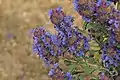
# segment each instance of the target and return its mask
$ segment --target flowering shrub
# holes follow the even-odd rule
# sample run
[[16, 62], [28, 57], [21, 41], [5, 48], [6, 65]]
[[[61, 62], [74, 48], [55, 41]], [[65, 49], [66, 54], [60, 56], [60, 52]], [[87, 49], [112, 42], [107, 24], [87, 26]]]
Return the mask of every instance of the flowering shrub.
[[[120, 74], [120, 11], [116, 9], [111, 5], [112, 1], [100, 0], [74, 0], [73, 4], [75, 9], [82, 17], [84, 21], [84, 23], [83, 30], [81, 30], [76, 26], [74, 24], [74, 18], [64, 13], [61, 7], [56, 8], [49, 11], [49, 17], [57, 32], [56, 34], [52, 34], [45, 30], [44, 27], [38, 27], [34, 28], [32, 32], [33, 34], [33, 48], [34, 52], [36, 52], [45, 63], [47, 67], [49, 70], [48, 75], [54, 80], [105, 80], [110, 80], [115, 78], [119, 76]], [[65, 70], [59, 65], [60, 61], [61, 57], [65, 64], [68, 68], [68, 70]]]

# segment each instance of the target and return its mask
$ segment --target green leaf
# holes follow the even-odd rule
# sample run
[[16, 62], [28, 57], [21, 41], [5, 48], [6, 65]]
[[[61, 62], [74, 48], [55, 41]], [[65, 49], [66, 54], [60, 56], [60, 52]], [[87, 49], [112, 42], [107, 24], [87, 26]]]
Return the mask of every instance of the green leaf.
[[80, 61], [79, 60], [78, 64], [85, 65], [86, 65], [86, 62]]
[[80, 75], [79, 78], [79, 80], [84, 80], [84, 76]]
[[110, 75], [114, 76], [118, 75], [118, 73], [116, 69], [117, 68], [111, 67], [109, 71]]
[[68, 78], [64, 78], [64, 80], [68, 80]]
[[83, 29], [86, 30], [87, 28], [88, 22], [83, 21]]
[[94, 29], [98, 27], [98, 24], [96, 23], [86, 23], [85, 26], [86, 29], [89, 29], [94, 28]]
[[90, 64], [96, 64], [96, 62], [94, 58], [89, 58], [88, 61]]
[[93, 41], [91, 41], [89, 42], [91, 47], [90, 46], [91, 50], [99, 50], [100, 48], [97, 42]]
[[117, 5], [117, 9], [120, 10], [120, 2], [118, 2]]
[[120, 71], [120, 67], [119, 65], [116, 69], [119, 73]]
[[99, 77], [91, 77], [93, 78], [89, 80], [99, 80]]
[[64, 60], [65, 65], [68, 66], [72, 64], [72, 62], [68, 60]]
[[76, 67], [76, 65], [74, 64], [70, 65], [69, 64], [68, 68], [71, 73], [73, 73], [75, 71]]
[[117, 48], [120, 49], [120, 44], [117, 44]]
[[88, 66], [84, 66], [84, 70], [85, 74], [89, 75], [93, 74], [91, 73], [93, 72], [97, 69], [92, 68]]

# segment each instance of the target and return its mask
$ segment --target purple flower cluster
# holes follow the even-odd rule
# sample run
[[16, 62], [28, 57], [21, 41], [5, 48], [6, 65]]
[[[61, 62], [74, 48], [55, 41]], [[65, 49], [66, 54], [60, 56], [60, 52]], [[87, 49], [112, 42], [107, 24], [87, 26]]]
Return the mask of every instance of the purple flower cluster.
[[[78, 28], [73, 26], [73, 21], [74, 21], [73, 17], [69, 16], [66, 16], [61, 9], [61, 7], [59, 8], [50, 10], [50, 17], [51, 21], [54, 25], [54, 27], [58, 32], [59, 39], [58, 42], [61, 43], [61, 47], [66, 47], [70, 53], [74, 53], [75, 55], [79, 55], [77, 54], [81, 55], [84, 54], [84, 51], [88, 50], [89, 48], [88, 38], [83, 35], [79, 30]], [[82, 47], [81, 50], [79, 49], [78, 48], [81, 43], [79, 42], [83, 41], [84, 43], [84, 44], [80, 46]], [[55, 18], [59, 18], [60, 19], [58, 19]], [[56, 20], [55, 20], [53, 19], [57, 19]], [[81, 54], [79, 53], [83, 53]]]
[[58, 36], [57, 35], [53, 35], [49, 33], [46, 31], [45, 30], [43, 27], [39, 27], [34, 29], [33, 30], [33, 37], [34, 41], [33, 46], [33, 51], [36, 52], [45, 63], [46, 65], [50, 70], [48, 74], [51, 78], [54, 78], [62, 80], [66, 77], [65, 76], [66, 73], [62, 71], [62, 70], [59, 66], [58, 64], [59, 60], [59, 56], [62, 55], [64, 50], [60, 47], [58, 46], [60, 45], [57, 40], [58, 40]]
[[73, 17], [69, 16], [66, 16], [64, 12], [63, 12], [61, 7], [55, 9], [51, 9], [49, 12], [50, 19], [53, 24], [54, 24], [54, 28], [55, 28], [57, 32], [56, 34], [52, 34], [48, 32], [42, 27], [38, 27], [34, 29], [33, 30], [33, 41], [34, 39], [33, 45], [33, 49], [40, 57], [44, 61], [46, 65], [50, 70], [48, 74], [51, 78], [53, 78], [63, 80], [65, 78], [67, 78], [67, 80], [72, 80], [72, 76], [69, 71], [65, 73], [59, 66], [59, 56], [63, 56], [64, 57], [65, 52], [69, 52], [70, 55], [77, 56], [84, 56], [86, 50], [89, 50], [89, 39], [82, 34], [79, 30], [79, 29], [73, 26], [73, 21], [74, 21]]
[[84, 0], [74, 0], [74, 5], [75, 9], [83, 18], [86, 22], [91, 22], [98, 23], [102, 25], [105, 24], [105, 27], [106, 25], [108, 29], [111, 30], [111, 29], [115, 31], [119, 29], [120, 32], [120, 11], [115, 9], [110, 5], [111, 3], [110, 1], [102, 0], [95, 1], [97, 2], [91, 0], [87, 2], [83, 3], [80, 2]]
[[120, 45], [120, 42], [117, 40], [116, 35], [116, 34], [112, 28], [110, 32], [109, 30], [109, 36], [107, 42], [103, 44], [102, 53], [102, 59], [105, 67], [107, 68], [114, 67], [118, 67], [120, 64], [120, 48], [117, 47], [117, 45]]
[[103, 55], [102, 53], [102, 59], [105, 67], [107, 68], [114, 67], [118, 67], [120, 64], [120, 49], [117, 49], [116, 46], [108, 44], [104, 45], [104, 47], [102, 51]]
[[111, 3], [110, 1], [104, 0], [98, 0], [96, 1], [92, 0], [84, 2], [84, 0], [74, 0], [74, 6], [76, 11], [82, 16], [85, 21], [89, 23], [90, 22], [100, 24], [100, 25], [105, 27], [107, 31], [109, 36], [106, 38], [108, 38], [107, 42], [103, 44], [101, 42], [102, 46], [102, 60], [105, 66], [105, 67], [110, 68], [111, 66], [118, 67], [116, 66], [120, 65], [120, 49], [119, 49], [115, 46], [118, 44], [120, 44], [120, 11], [115, 9], [110, 5]]
[[[102, 24], [105, 24], [107, 21], [111, 23], [112, 21], [113, 20], [114, 24], [114, 26], [118, 27], [120, 25], [120, 21], [119, 23], [120, 19], [120, 11], [116, 10], [112, 7], [111, 6], [110, 4], [112, 3], [110, 1], [102, 0], [96, 0], [98, 1], [92, 0], [87, 1], [85, 0], [74, 0], [74, 7], [77, 12], [81, 15], [86, 22], [90, 22], [90, 21]], [[111, 20], [111, 18], [115, 18], [114, 19]]]

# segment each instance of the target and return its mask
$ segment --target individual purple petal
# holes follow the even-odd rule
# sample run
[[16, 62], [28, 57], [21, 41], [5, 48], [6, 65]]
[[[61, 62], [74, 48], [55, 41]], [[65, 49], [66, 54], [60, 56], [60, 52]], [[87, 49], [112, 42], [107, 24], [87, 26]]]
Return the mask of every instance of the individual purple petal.
[[48, 74], [49, 76], [53, 76], [55, 74], [55, 70], [53, 69], [51, 69]]
[[72, 80], [72, 76], [70, 72], [67, 72], [66, 75], [68, 80]]
[[85, 51], [81, 50], [75, 55], [79, 57], [81, 56], [84, 56], [84, 52]]
[[55, 69], [58, 68], [59, 64], [57, 63], [55, 63], [54, 66]]
[[45, 35], [49, 37], [51, 37], [51, 34], [49, 32], [45, 32]]
[[82, 17], [84, 21], [85, 19], [86, 22], [90, 22], [91, 20], [91, 19], [86, 17]]
[[52, 40], [53, 44], [58, 44], [58, 40], [56, 35], [52, 35], [51, 38], [51, 42]]
[[62, 7], [58, 7], [56, 10], [58, 11], [58, 13], [62, 12]]
[[118, 28], [120, 25], [117, 20], [116, 22], [115, 20], [114, 24], [115, 28]]
[[48, 12], [48, 15], [51, 16], [53, 11], [52, 10], [51, 8]]
[[96, 5], [99, 6], [102, 4], [102, 0], [97, 0], [97, 1]]
[[46, 37], [47, 36], [43, 35], [42, 34], [41, 39], [45, 44], [46, 40]]
[[111, 19], [107, 22], [110, 24], [111, 24], [115, 21], [112, 19]]
[[73, 17], [69, 16], [65, 16], [67, 17], [64, 17], [64, 21], [68, 24], [70, 25], [68, 26], [72, 26], [73, 24]]

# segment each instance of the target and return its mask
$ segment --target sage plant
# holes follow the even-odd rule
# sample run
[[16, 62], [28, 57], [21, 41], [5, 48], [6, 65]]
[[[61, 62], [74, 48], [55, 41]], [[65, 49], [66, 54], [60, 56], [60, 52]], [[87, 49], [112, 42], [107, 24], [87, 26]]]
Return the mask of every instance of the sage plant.
[[[48, 75], [49, 75], [51, 79], [56, 80], [109, 80], [114, 79], [120, 75], [120, 11], [114, 8], [112, 4], [115, 1], [105, 0], [74, 0], [73, 4], [75, 9], [79, 14], [82, 18], [84, 22], [82, 28], [83, 26], [83, 30], [79, 29], [78, 26], [74, 26], [74, 17], [68, 15], [63, 11], [62, 7], [55, 8], [50, 10], [49, 13], [49, 17], [54, 27], [57, 32], [56, 34], [52, 34], [47, 31], [46, 31], [44, 27], [38, 27], [34, 28], [32, 32], [33, 34], [33, 51], [39, 55], [40, 57], [44, 62], [49, 70]], [[65, 70], [60, 65], [60, 59], [64, 60], [64, 64], [68, 67], [68, 70], [63, 71]]]

